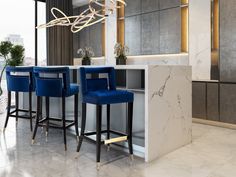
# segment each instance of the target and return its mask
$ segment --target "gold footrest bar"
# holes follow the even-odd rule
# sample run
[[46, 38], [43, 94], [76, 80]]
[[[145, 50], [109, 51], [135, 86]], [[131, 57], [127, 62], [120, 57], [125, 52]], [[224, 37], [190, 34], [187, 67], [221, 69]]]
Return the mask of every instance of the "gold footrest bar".
[[119, 137], [110, 139], [104, 141], [104, 144], [109, 144], [117, 142], [126, 141], [127, 140], [127, 136], [121, 136], [123, 137]]

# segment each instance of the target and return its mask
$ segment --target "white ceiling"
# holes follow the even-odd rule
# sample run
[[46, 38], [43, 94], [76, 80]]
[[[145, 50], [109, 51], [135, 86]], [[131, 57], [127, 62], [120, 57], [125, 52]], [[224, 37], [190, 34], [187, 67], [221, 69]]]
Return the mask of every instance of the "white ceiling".
[[89, 0], [73, 0], [73, 7], [77, 7], [82, 6], [86, 4], [88, 4]]

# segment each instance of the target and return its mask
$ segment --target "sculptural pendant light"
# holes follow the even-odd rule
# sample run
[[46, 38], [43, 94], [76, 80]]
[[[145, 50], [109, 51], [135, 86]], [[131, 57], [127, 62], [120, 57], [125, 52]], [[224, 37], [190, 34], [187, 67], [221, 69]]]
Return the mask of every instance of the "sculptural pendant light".
[[[48, 23], [37, 26], [36, 28], [46, 28], [56, 26], [70, 26], [73, 33], [76, 33], [82, 30], [82, 29], [95, 24], [101, 22], [110, 15], [113, 14], [114, 10], [115, 10], [121, 7], [117, 5], [117, 1], [124, 5], [126, 5], [125, 1], [123, 0], [110, 0], [110, 4], [106, 5], [102, 3], [97, 0], [89, 0], [88, 9], [87, 9], [81, 13], [82, 14], [72, 16], [68, 16], [63, 12], [59, 9], [54, 7], [51, 9], [51, 13], [55, 19], [54, 19], [49, 22]], [[60, 17], [55, 13], [59, 13]]]

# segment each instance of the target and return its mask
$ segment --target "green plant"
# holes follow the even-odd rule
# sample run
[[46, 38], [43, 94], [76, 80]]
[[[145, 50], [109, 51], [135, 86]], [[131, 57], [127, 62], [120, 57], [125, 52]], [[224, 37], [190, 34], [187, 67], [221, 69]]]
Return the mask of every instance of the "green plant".
[[2, 70], [1, 69], [0, 76], [0, 96], [2, 95], [3, 91], [1, 86], [3, 74], [5, 70], [8, 65], [11, 66], [18, 66], [23, 64], [24, 56], [24, 52], [25, 50], [23, 46], [19, 45], [13, 45], [11, 42], [7, 41], [2, 41], [0, 44], [0, 56], [4, 58], [5, 63]]
[[82, 60], [91, 60], [91, 57], [95, 56], [94, 55], [93, 49], [90, 47], [83, 47], [85, 48], [80, 48], [77, 52], [82, 58]]
[[116, 45], [115, 43], [114, 49], [114, 53], [117, 60], [120, 59], [126, 60], [127, 58], [127, 56], [126, 56], [129, 51], [129, 48], [125, 45], [123, 45], [119, 43], [117, 43]]

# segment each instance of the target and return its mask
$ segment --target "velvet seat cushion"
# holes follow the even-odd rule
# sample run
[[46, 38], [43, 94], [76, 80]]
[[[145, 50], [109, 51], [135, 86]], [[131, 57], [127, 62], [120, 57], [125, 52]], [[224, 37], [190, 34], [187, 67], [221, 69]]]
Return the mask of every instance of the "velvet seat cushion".
[[70, 87], [68, 91], [66, 92], [68, 93], [63, 93], [65, 97], [68, 97], [79, 93], [79, 85], [77, 84], [70, 84]]
[[86, 93], [83, 97], [83, 101], [86, 103], [102, 105], [103, 104], [111, 104], [122, 103], [133, 102], [134, 96], [134, 94], [130, 92], [126, 91], [118, 90], [101, 90], [97, 91], [91, 91]]

